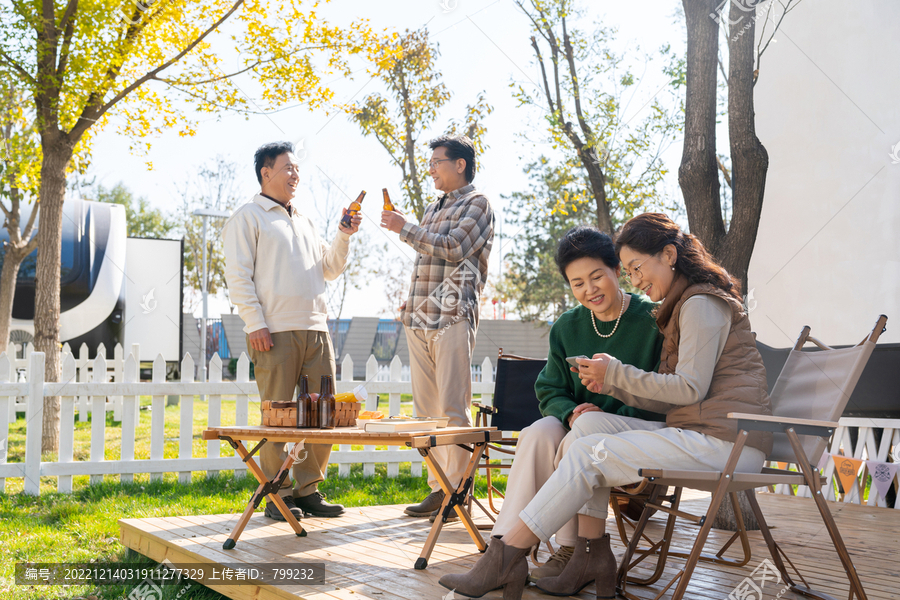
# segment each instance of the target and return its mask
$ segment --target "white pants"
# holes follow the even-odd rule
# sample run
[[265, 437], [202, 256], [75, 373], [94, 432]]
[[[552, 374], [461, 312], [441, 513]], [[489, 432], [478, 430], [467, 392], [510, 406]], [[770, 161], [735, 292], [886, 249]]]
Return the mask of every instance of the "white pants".
[[[448, 427], [472, 427], [471, 408], [471, 359], [475, 344], [476, 332], [467, 320], [463, 320], [445, 329], [437, 330], [406, 329], [410, 360], [410, 371], [415, 415], [432, 417], [443, 416], [449, 417]], [[430, 450], [435, 462], [439, 465], [454, 488], [460, 484], [471, 454], [456, 446], [438, 446]], [[428, 468], [428, 484], [433, 491], [440, 489], [436, 476]]]
[[[609, 434], [635, 430], [653, 430], [665, 427], [664, 423], [654, 422], [597, 411], [583, 413], [574, 422], [572, 430], [568, 432], [556, 417], [550, 416], [539, 420], [520, 432], [516, 448], [516, 453], [508, 478], [505, 496], [492, 531], [493, 536], [504, 536], [515, 523], [521, 511], [525, 508], [551, 476], [572, 443], [585, 436], [600, 433]], [[556, 530], [556, 543], [561, 546], [574, 546], [577, 538], [577, 521], [574, 517]]]
[[[640, 481], [637, 469], [650, 467], [674, 469], [722, 471], [733, 447], [733, 443], [686, 429], [664, 427], [653, 431], [635, 430], [612, 434], [593, 434], [573, 441], [559, 463], [557, 469], [518, 516], [541, 540], [546, 541], [578, 513], [606, 520], [611, 487], [630, 484]], [[744, 447], [735, 470], [741, 472], [760, 472], [766, 455], [756, 448]]]

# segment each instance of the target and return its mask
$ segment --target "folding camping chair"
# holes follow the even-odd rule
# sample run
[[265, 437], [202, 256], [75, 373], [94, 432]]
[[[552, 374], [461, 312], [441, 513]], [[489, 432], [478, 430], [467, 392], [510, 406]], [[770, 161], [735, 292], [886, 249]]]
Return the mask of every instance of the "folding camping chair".
[[[507, 354], [500, 347], [498, 355], [493, 402], [491, 407], [477, 402], [472, 403], [478, 410], [476, 417], [476, 426], [492, 426], [503, 432], [518, 432], [544, 417], [539, 410], [539, 402], [535, 394], [534, 385], [539, 374], [546, 364], [547, 360]], [[477, 525], [479, 529], [488, 530], [492, 528], [499, 510], [494, 504], [494, 497], [498, 495], [501, 499], [505, 496], [492, 484], [492, 472], [496, 470], [509, 470], [511, 464], [491, 463], [492, 454], [495, 453], [494, 458], [514, 457], [518, 437], [503, 437], [499, 440], [487, 444], [485, 448], [483, 462], [479, 464], [479, 469], [484, 469], [487, 481], [487, 508], [470, 493], [468, 500], [469, 513], [474, 502], [493, 523]]]
[[[644, 551], [632, 562], [651, 511], [658, 510], [676, 516], [683, 516], [676, 506], [665, 506], [659, 503], [660, 495], [669, 486], [693, 488], [713, 492], [706, 515], [699, 519], [700, 528], [685, 565], [661, 591], [657, 600], [677, 581], [672, 600], [682, 599], [701, 554], [715, 516], [726, 493], [744, 492], [756, 517], [775, 566], [780, 572], [784, 582], [793, 592], [824, 600], [835, 600], [830, 596], [812, 589], [772, 536], [756, 498], [755, 488], [776, 484], [807, 485], [849, 580], [851, 600], [854, 594], [861, 600], [867, 598], [848, 552], [821, 491], [827, 481], [810, 465], [818, 463], [860, 376], [886, 324], [887, 316], [881, 315], [871, 333], [858, 345], [850, 348], [832, 349], [809, 335], [810, 327], [804, 327], [771, 393], [773, 416], [731, 413], [727, 416], [737, 420], [738, 436], [723, 472], [674, 470], [649, 467], [638, 472], [651, 483], [650, 497], [616, 574], [618, 592], [627, 598], [636, 599], [627, 590], [628, 572], [654, 551]], [[760, 473], [734, 473], [748, 433], [752, 430], [774, 432], [774, 446], [767, 461], [797, 463], [800, 472], [764, 467]], [[787, 571], [782, 556], [787, 560], [803, 585], [795, 583]], [[814, 343], [821, 350], [811, 352], [802, 350], [807, 341]]]

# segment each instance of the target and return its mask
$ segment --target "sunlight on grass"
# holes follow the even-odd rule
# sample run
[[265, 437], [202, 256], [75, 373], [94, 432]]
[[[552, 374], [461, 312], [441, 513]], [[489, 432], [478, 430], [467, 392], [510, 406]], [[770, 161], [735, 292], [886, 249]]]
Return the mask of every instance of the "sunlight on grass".
[[[231, 470], [209, 479], [203, 471], [193, 473], [191, 484], [178, 484], [177, 473], [165, 473], [160, 481], [151, 482], [149, 474], [136, 474], [132, 484], [122, 484], [118, 475], [105, 476], [102, 484], [90, 485], [88, 476], [74, 476], [72, 494], [57, 494], [55, 477], [41, 478], [41, 495], [37, 497], [22, 495], [23, 478], [6, 479], [6, 493], [0, 495], [0, 538], [4, 559], [0, 564], [0, 598], [14, 600], [34, 600], [46, 598], [87, 598], [94, 595], [98, 600], [126, 599], [132, 590], [119, 586], [104, 586], [93, 589], [85, 586], [17, 586], [14, 582], [14, 567], [16, 562], [125, 562], [152, 565], [150, 560], [123, 547], [119, 542], [118, 519], [217, 514], [240, 514], [258, 484], [252, 477], [235, 478]], [[329, 500], [349, 507], [419, 503], [429, 492], [426, 476], [412, 477], [409, 463], [401, 463], [399, 478], [387, 478], [387, 464], [376, 464], [376, 476], [363, 478], [361, 464], [352, 464], [350, 477], [337, 477], [338, 465], [330, 465], [327, 479], [318, 487]], [[192, 456], [205, 458], [209, 442], [199, 438], [207, 426], [208, 403], [195, 396], [192, 423]], [[165, 409], [164, 458], [177, 458], [181, 406], [169, 406]], [[143, 397], [140, 423], [136, 429], [135, 456], [137, 460], [149, 458], [151, 413], [149, 397]], [[112, 413], [106, 413], [104, 460], [118, 460], [121, 455], [121, 424], [112, 421]], [[9, 462], [23, 462], [25, 443], [25, 418], [21, 415], [9, 428]], [[74, 460], [90, 460], [91, 420], [79, 423], [76, 412]], [[226, 597], [196, 584], [178, 600], [218, 600]], [[222, 425], [235, 425], [235, 399], [225, 397], [222, 401]], [[251, 402], [249, 409], [250, 425], [258, 425], [260, 421], [259, 403]], [[178, 586], [163, 586], [163, 600], [172, 600], [182, 588]], [[482, 476], [476, 479], [476, 497], [486, 497], [486, 481]], [[233, 450], [227, 443], [218, 442], [221, 456], [233, 456]], [[412, 402], [401, 403], [401, 414], [412, 414]], [[504, 491], [507, 478], [494, 477], [495, 486]], [[383, 394], [378, 409], [388, 411], [388, 399]], [[55, 462], [57, 455], [48, 452], [41, 459]]]

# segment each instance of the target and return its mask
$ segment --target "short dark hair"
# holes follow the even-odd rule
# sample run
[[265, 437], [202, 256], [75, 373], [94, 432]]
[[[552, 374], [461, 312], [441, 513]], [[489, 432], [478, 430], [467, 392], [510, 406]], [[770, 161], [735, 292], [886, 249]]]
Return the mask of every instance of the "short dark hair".
[[430, 141], [429, 145], [432, 151], [440, 147], [445, 147], [447, 157], [454, 160], [459, 159], [463, 159], [467, 162], [464, 174], [466, 181], [470, 184], [474, 179], [476, 170], [475, 157], [475, 149], [472, 141], [467, 135], [443, 135]]
[[261, 185], [262, 181], [261, 169], [264, 167], [272, 168], [277, 158], [282, 154], [294, 152], [294, 147], [292, 143], [288, 142], [272, 142], [259, 147], [256, 151], [254, 157], [255, 169], [258, 181]]
[[558, 244], [555, 261], [565, 281], [569, 282], [565, 270], [573, 262], [581, 258], [587, 257], [601, 260], [608, 268], [615, 270], [621, 263], [616, 253], [614, 243], [610, 236], [594, 227], [584, 226], [576, 226], [567, 231]]

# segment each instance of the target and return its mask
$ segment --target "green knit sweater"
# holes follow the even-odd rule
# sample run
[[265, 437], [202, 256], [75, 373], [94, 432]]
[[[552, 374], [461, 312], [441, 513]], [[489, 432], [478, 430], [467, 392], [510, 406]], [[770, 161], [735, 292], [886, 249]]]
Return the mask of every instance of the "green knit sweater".
[[[596, 353], [607, 353], [625, 363], [646, 371], [657, 371], [662, 342], [652, 311], [657, 305], [642, 295], [631, 294], [631, 302], [622, 317], [615, 334], [608, 338], [599, 338], [591, 324], [591, 311], [582, 305], [567, 311], [553, 325], [549, 335], [550, 348], [547, 364], [537, 378], [535, 388], [541, 412], [544, 416], [556, 416], [568, 429], [568, 417], [580, 403], [593, 403], [605, 412], [655, 421], [665, 421], [664, 415], [629, 407], [611, 396], [592, 393], [584, 386], [576, 373], [570, 371], [566, 358], [581, 355], [592, 356]], [[603, 334], [611, 332], [616, 322], [596, 322], [598, 330]]]

